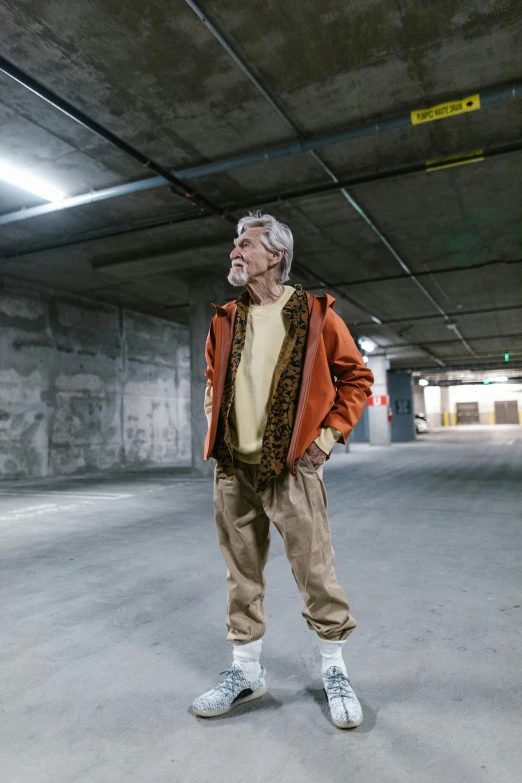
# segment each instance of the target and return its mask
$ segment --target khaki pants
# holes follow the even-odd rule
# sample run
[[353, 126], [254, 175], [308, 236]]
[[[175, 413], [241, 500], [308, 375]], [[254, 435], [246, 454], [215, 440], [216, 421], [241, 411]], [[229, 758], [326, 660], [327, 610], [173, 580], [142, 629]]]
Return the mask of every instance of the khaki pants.
[[227, 566], [228, 603], [227, 622], [228, 632], [227, 639], [236, 642], [257, 640], [265, 634], [266, 622], [263, 601], [265, 589], [264, 568], [268, 559], [270, 538], [270, 519], [281, 534], [296, 583], [305, 603], [303, 614], [310, 629], [316, 631], [321, 638], [344, 641], [356, 625], [349, 612], [348, 600], [335, 575], [335, 563], [326, 511], [326, 494], [322, 478], [322, 467], [317, 473], [306, 453], [297, 466], [297, 478], [292, 477], [286, 469], [264, 492], [256, 494], [255, 488], [258, 466], [235, 461], [235, 475], [232, 481], [215, 478], [214, 493], [214, 504], [219, 543]]

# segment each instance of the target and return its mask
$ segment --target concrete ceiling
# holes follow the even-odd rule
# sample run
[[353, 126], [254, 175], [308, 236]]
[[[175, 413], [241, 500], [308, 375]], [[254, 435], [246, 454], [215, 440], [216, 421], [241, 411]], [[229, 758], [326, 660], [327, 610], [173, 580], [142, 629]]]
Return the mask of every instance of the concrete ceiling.
[[[250, 7], [225, 0], [202, 0], [197, 4], [258, 82], [257, 88], [185, 0], [107, 3], [100, 0], [72, 5], [61, 0], [41, 4], [17, 0], [0, 10], [0, 44], [5, 58], [35, 80], [167, 170], [179, 170], [296, 141], [329, 134], [464, 97], [510, 86], [522, 77], [522, 20], [516, 0], [444, 0], [421, 4], [412, 0], [355, 0], [351, 1], [271, 0]], [[187, 186], [238, 218], [250, 204], [262, 205], [293, 228], [296, 244], [294, 280], [311, 290], [328, 289], [337, 299], [336, 307], [356, 335], [368, 335], [387, 351], [395, 369], [498, 365], [508, 350], [514, 362], [522, 361], [522, 100], [508, 91], [504, 100], [461, 115], [419, 125], [410, 125], [324, 147], [314, 154], [298, 154], [187, 180]], [[188, 279], [195, 274], [225, 275], [234, 231], [233, 221], [199, 213], [190, 202], [164, 186], [0, 225], [0, 273], [181, 322], [188, 322]], [[8, 76], [0, 72], [0, 157], [50, 180], [71, 196], [145, 179], [151, 175], [131, 157], [87, 129]], [[0, 215], [44, 203], [21, 190], [0, 181]], [[427, 173], [424, 162], [484, 150], [483, 160]], [[333, 183], [321, 160], [339, 180], [351, 182], [348, 193], [366, 215], [366, 221]], [[272, 96], [277, 109], [260, 93], [259, 84]], [[397, 257], [417, 276], [417, 283], [402, 268]]]

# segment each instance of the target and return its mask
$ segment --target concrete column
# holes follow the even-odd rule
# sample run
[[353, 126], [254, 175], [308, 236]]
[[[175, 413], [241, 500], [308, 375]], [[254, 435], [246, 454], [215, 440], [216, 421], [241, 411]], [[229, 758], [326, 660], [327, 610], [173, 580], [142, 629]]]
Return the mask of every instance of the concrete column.
[[358, 422], [355, 426], [349, 438], [349, 442], [369, 442], [369, 432], [368, 415], [369, 407], [366, 405]]
[[413, 389], [414, 411], [415, 414], [422, 414], [426, 415], [426, 411], [425, 396], [424, 387], [419, 385], [417, 379], [413, 384]]
[[449, 426], [456, 423], [456, 416], [455, 421], [453, 421], [450, 411], [449, 392], [449, 387], [445, 386], [441, 386], [441, 426]]
[[413, 400], [413, 389], [411, 372], [388, 372], [388, 389], [390, 397], [390, 406], [392, 410], [391, 438], [393, 442], [415, 441], [414, 407]]
[[[387, 446], [391, 444], [391, 429], [388, 420], [388, 405], [381, 406], [368, 406], [368, 413], [369, 435], [370, 445]], [[388, 395], [387, 373], [388, 359], [383, 355], [373, 356], [369, 355], [367, 366], [372, 370], [375, 380], [372, 390], [372, 395]]]
[[204, 444], [207, 431], [207, 422], [204, 412], [204, 400], [206, 383], [205, 372], [206, 367], [205, 354], [205, 345], [211, 320], [216, 311], [210, 303], [225, 304], [225, 293], [227, 285], [225, 280], [203, 277], [199, 277], [189, 281], [189, 316], [190, 338], [191, 374], [191, 430], [192, 452], [192, 466], [195, 476], [210, 476], [213, 472], [214, 464], [212, 460], [205, 462], [203, 457], [204, 451]]

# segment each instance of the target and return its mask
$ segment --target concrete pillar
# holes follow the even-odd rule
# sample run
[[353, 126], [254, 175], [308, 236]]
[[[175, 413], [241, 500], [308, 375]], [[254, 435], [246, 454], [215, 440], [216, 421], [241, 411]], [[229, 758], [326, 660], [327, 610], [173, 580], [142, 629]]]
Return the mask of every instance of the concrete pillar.
[[191, 374], [191, 430], [192, 452], [192, 466], [195, 476], [211, 476], [214, 468], [214, 460], [204, 461], [204, 443], [207, 431], [207, 421], [203, 409], [206, 383], [205, 371], [206, 367], [205, 354], [205, 345], [211, 320], [216, 311], [210, 304], [225, 304], [226, 281], [207, 277], [193, 278], [189, 283], [189, 316], [190, 338]]
[[[387, 446], [391, 444], [391, 437], [390, 424], [388, 421], [388, 405], [376, 406], [369, 405], [368, 408], [368, 413], [369, 435], [370, 445]], [[388, 395], [387, 373], [388, 361], [384, 355], [370, 356], [368, 358], [367, 366], [371, 369], [374, 375], [375, 381], [372, 388], [372, 395], [377, 396]]]
[[452, 417], [450, 412], [449, 391], [449, 387], [445, 386], [440, 386], [441, 394], [441, 426], [448, 426], [456, 424], [456, 417]]
[[414, 408], [413, 395], [413, 386], [411, 373], [397, 371], [388, 373], [388, 389], [390, 397], [390, 406], [392, 410], [391, 437], [392, 442], [402, 442], [415, 440]]
[[358, 422], [355, 426], [349, 438], [349, 442], [369, 442], [369, 425], [368, 420], [369, 416], [368, 412], [370, 408], [366, 405]]
[[425, 387], [424, 399], [425, 401], [425, 410], [430, 426], [437, 428], [441, 426], [441, 421], [443, 418], [441, 412], [441, 386], [430, 386]]
[[426, 409], [424, 387], [419, 385], [417, 379], [413, 383], [413, 392], [414, 414], [422, 414], [426, 415]]

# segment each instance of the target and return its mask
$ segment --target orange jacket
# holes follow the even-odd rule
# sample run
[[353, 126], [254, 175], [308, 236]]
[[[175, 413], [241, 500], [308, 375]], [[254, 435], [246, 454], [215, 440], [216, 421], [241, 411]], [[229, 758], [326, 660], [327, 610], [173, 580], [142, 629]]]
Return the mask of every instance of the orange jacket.
[[[371, 371], [367, 368], [345, 323], [333, 310], [334, 298], [329, 295], [318, 297], [307, 293], [311, 311], [301, 385], [291, 441], [286, 462], [289, 471], [295, 476], [295, 463], [318, 436], [323, 427], [333, 426], [343, 433], [339, 443], [344, 443], [361, 416], [374, 379]], [[204, 459], [209, 460], [215, 441], [219, 414], [233, 337], [236, 312], [236, 304], [234, 300], [223, 307], [215, 305], [216, 313], [212, 320], [206, 344], [207, 384], [213, 386], [212, 412], [211, 423], [206, 436]]]

